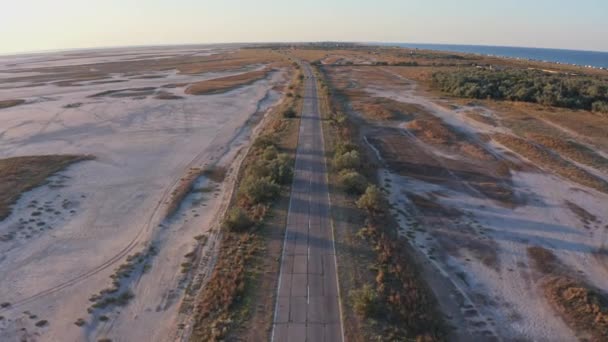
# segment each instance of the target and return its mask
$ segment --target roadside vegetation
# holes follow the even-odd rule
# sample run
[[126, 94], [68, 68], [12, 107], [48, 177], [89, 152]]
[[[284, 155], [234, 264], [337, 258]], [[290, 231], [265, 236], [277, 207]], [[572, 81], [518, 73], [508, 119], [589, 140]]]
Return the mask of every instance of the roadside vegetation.
[[29, 156], [0, 159], [0, 221], [8, 216], [12, 212], [11, 206], [18, 200], [22, 193], [33, 189], [46, 183], [48, 177], [76, 162], [93, 159], [93, 156], [75, 155], [44, 155], [40, 156]]
[[550, 73], [540, 70], [532, 70], [511, 68], [497, 71], [489, 68], [467, 68], [455, 71], [437, 72], [433, 75], [433, 83], [441, 90], [456, 96], [460, 97], [531, 102], [545, 105], [575, 109], [591, 110], [595, 112], [608, 113], [608, 80], [597, 77], [567, 74], [563, 73]]
[[[295, 113], [300, 112], [302, 83], [296, 71], [289, 87], [290, 96], [286, 96], [282, 103], [273, 109], [260, 134], [254, 141], [239, 170], [238, 182], [230, 207], [225, 214], [222, 226], [220, 248], [216, 266], [208, 282], [197, 298], [194, 311], [195, 321], [190, 341], [217, 341], [231, 339], [254, 340], [267, 340], [271, 329], [275, 289], [287, 211], [287, 202], [293, 171], [294, 156], [297, 145], [298, 122]], [[294, 114], [285, 115], [286, 111]]]
[[411, 250], [406, 241], [398, 236], [395, 222], [389, 212], [389, 205], [382, 191], [375, 185], [377, 181], [374, 162], [359, 137], [357, 124], [344, 114], [344, 104], [338, 96], [332, 96], [332, 90], [325, 77], [322, 68], [317, 68], [320, 80], [319, 94], [324, 118], [324, 132], [327, 154], [332, 159], [329, 176], [332, 206], [332, 221], [336, 232], [339, 276], [344, 308], [344, 325], [350, 327], [345, 331], [347, 340], [356, 341], [381, 340], [399, 340], [442, 341], [445, 336], [444, 322], [434, 297], [420, 274]]

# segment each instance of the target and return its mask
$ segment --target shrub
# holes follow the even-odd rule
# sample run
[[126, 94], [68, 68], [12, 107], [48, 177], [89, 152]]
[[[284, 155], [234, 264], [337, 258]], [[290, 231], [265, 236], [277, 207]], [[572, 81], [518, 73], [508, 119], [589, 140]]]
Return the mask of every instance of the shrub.
[[43, 327], [48, 325], [48, 321], [46, 320], [41, 320], [35, 323], [36, 328], [37, 327]]
[[369, 185], [365, 190], [365, 192], [359, 199], [356, 204], [361, 209], [363, 209], [373, 214], [382, 212], [386, 210], [388, 206], [387, 202], [380, 190], [374, 185]]
[[597, 101], [592, 104], [592, 110], [595, 112], [608, 113], [608, 102], [601, 101]]
[[255, 141], [253, 145], [255, 148], [259, 148], [264, 149], [270, 146], [276, 146], [275, 141], [274, 143], [275, 139], [271, 134], [266, 134], [258, 137]]
[[290, 157], [286, 154], [279, 154], [271, 163], [272, 177], [275, 182], [279, 184], [287, 184], [291, 182], [293, 175], [293, 163]]
[[274, 146], [269, 146], [265, 148], [262, 155], [264, 160], [266, 160], [268, 161], [276, 158], [278, 154], [278, 151], [276, 147]]
[[268, 161], [267, 157], [270, 158], [274, 153], [268, 150], [263, 153], [264, 160], [258, 160], [251, 165], [247, 174], [250, 178], [268, 178], [273, 182], [277, 184], [287, 184], [290, 182], [293, 175], [293, 171], [292, 162], [288, 155], [284, 154], [277, 154]]
[[232, 231], [242, 232], [250, 228], [253, 224], [252, 220], [248, 216], [245, 211], [238, 207], [234, 207], [229, 210], [226, 215], [224, 219], [224, 227]]
[[247, 197], [252, 204], [258, 204], [267, 202], [277, 197], [280, 190], [279, 186], [270, 177], [266, 177], [258, 178], [252, 175], [247, 176], [241, 186], [242, 193]]
[[376, 293], [373, 289], [371, 285], [367, 284], [361, 288], [356, 290], [350, 290], [350, 298], [352, 302], [355, 312], [360, 315], [364, 317], [371, 317], [375, 316], [378, 311], [379, 307], [378, 301], [378, 297]]
[[292, 118], [296, 117], [296, 111], [291, 107], [289, 108], [283, 112], [283, 117], [286, 118]]
[[355, 151], [357, 150], [357, 146], [355, 144], [348, 142], [338, 142], [335, 146], [335, 153], [336, 155], [340, 155], [344, 154], [348, 152]]
[[336, 154], [334, 158], [334, 165], [337, 170], [352, 169], [358, 169], [360, 166], [360, 157], [358, 152], [354, 150], [341, 154]]
[[345, 170], [339, 174], [339, 182], [342, 187], [347, 193], [356, 194], [360, 194], [364, 192], [367, 186], [367, 182], [364, 176], [355, 171], [351, 170]]
[[[347, 118], [347, 117], [345, 114], [341, 113], [336, 113], [331, 116], [331, 119], [335, 125], [342, 125], [346, 122]], [[329, 91], [328, 92], [329, 94]]]

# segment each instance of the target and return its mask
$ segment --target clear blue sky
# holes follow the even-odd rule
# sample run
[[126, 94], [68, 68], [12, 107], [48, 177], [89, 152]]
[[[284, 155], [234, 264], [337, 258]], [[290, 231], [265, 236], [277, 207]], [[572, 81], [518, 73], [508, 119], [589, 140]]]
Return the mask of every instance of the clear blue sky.
[[608, 51], [608, 0], [378, 0], [374, 1], [348, 0], [204, 0], [5, 0], [0, 11], [0, 53], [103, 46], [197, 43], [281, 41], [319, 41], [324, 40], [474, 44], [566, 48]]

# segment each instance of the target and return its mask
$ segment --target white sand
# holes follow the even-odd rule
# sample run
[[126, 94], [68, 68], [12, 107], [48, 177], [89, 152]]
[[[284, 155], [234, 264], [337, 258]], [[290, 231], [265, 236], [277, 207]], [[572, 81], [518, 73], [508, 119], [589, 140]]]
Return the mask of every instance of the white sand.
[[[183, 94], [183, 88], [163, 89], [186, 98], [181, 100], [167, 100], [100, 97], [85, 97], [105, 90], [164, 85], [168, 83], [191, 82], [231, 73], [188, 76], [168, 72], [165, 78], [131, 80], [127, 82], [69, 87], [46, 86], [2, 91], [1, 98], [27, 98], [29, 103], [0, 111], [0, 157], [41, 154], [92, 154], [97, 159], [73, 165], [56, 177], [57, 186], [42, 186], [24, 195], [16, 205], [12, 215], [0, 223], [0, 234], [13, 230], [29, 232], [28, 225], [38, 229], [37, 222], [19, 223], [30, 218], [45, 222], [44, 227], [51, 227], [35, 233], [18, 233], [14, 240], [0, 243], [0, 302], [11, 302], [13, 307], [0, 310], [0, 341], [17, 341], [24, 336], [43, 341], [82, 341], [108, 337], [116, 341], [167, 341], [175, 335], [184, 282], [180, 267], [185, 255], [195, 247], [195, 235], [208, 234], [218, 210], [226, 199], [225, 184], [204, 184], [218, 189], [197, 199], [188, 198], [173, 219], [164, 221], [166, 206], [173, 189], [190, 168], [217, 164], [229, 166], [239, 150], [247, 145], [251, 128], [247, 121], [255, 112], [262, 112], [279, 98], [273, 87], [286, 81], [284, 72], [274, 72], [269, 78], [224, 94], [208, 96], [188, 96]], [[151, 243], [159, 250], [158, 255], [149, 259], [150, 269], [125, 280], [136, 297], [125, 307], [87, 313], [90, 296], [111, 285], [110, 276], [127, 256], [148, 248]], [[30, 216], [37, 208], [27, 208], [34, 199], [44, 209], [41, 216]], [[50, 321], [47, 327], [35, 327], [34, 323], [43, 319]], [[77, 327], [74, 323], [79, 317], [87, 320], [86, 326]], [[95, 320], [101, 313], [109, 316], [107, 323]], [[84, 103], [79, 108], [64, 108], [68, 103]], [[36, 315], [35, 319], [26, 318], [24, 310]], [[47, 213], [44, 204], [53, 210]], [[120, 74], [115, 78], [128, 79]]]

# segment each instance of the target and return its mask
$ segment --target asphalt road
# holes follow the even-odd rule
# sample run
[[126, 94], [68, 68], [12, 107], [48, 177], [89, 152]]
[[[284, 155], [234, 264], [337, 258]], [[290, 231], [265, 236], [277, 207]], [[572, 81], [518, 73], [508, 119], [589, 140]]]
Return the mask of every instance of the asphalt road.
[[272, 337], [273, 342], [319, 341], [338, 342], [343, 341], [343, 330], [341, 320], [335, 251], [333, 235], [329, 214], [329, 199], [323, 137], [315, 78], [309, 65], [303, 62], [303, 72], [305, 76], [304, 99], [291, 195], [277, 291], [277, 301], [274, 315]]

